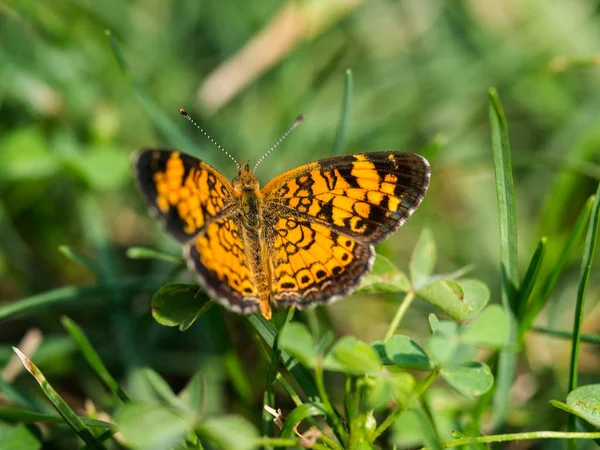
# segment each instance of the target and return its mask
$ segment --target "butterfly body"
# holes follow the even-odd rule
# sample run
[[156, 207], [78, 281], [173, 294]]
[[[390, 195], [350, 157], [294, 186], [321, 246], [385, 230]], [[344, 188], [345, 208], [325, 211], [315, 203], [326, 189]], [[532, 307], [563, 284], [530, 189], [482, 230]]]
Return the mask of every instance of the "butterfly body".
[[429, 165], [425, 159], [415, 154], [396, 152], [372, 152], [328, 158], [293, 169], [277, 177], [261, 189], [253, 172], [245, 164], [230, 184], [216, 169], [189, 155], [171, 150], [145, 150], [136, 155], [135, 166], [139, 187], [149, 205], [163, 223], [168, 232], [184, 244], [184, 255], [189, 265], [197, 274], [201, 284], [211, 296], [233, 310], [244, 313], [260, 310], [265, 317], [271, 318], [271, 303], [282, 305], [295, 305], [300, 308], [329, 302], [352, 291], [371, 268], [374, 258], [373, 244], [384, 239], [402, 225], [422, 201], [429, 183]]

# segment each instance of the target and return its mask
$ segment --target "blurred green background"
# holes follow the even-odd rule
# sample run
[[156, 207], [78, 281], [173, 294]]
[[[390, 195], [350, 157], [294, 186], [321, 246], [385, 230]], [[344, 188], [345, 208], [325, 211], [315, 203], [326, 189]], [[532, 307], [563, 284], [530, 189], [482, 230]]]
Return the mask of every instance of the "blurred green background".
[[[302, 112], [308, 118], [256, 172], [263, 185], [285, 170], [331, 154], [341, 113], [346, 68], [352, 69], [354, 86], [346, 152], [391, 149], [415, 151], [431, 159], [432, 184], [423, 204], [411, 220], [377, 249], [403, 269], [422, 227], [430, 227], [438, 245], [438, 272], [449, 272], [474, 263], [473, 275], [489, 284], [494, 302], [499, 302], [499, 236], [488, 120], [487, 90], [494, 85], [502, 98], [511, 137], [518, 218], [520, 262], [523, 272], [540, 236], [549, 237], [548, 257], [543, 270], [550, 269], [586, 198], [594, 192], [600, 175], [600, 55], [600, 2], [592, 0], [342, 0], [229, 2], [184, 0], [179, 1], [61, 0], [39, 2], [4, 0], [0, 5], [0, 306], [59, 287], [94, 284], [93, 274], [57, 250], [63, 244], [100, 263], [107, 284], [131, 280], [163, 280], [169, 264], [127, 259], [126, 248], [143, 244], [178, 256], [180, 249], [149, 216], [133, 183], [129, 160], [133, 151], [146, 147], [180, 148], [212, 164], [231, 179], [236, 167], [176, 112], [183, 106], [211, 136], [238, 159], [256, 161]], [[149, 299], [157, 286], [148, 281], [119, 294], [79, 295], [17, 320], [0, 321], [0, 368], [11, 358], [11, 349], [31, 327], [42, 330], [43, 342], [34, 360], [76, 407], [91, 396], [102, 409], [102, 392], [57, 320], [66, 313], [82, 325], [112, 372], [135, 390], [134, 368], [149, 364], [179, 387], [199, 368], [208, 379], [207, 412], [238, 412], [258, 421], [267, 366], [248, 338], [249, 331], [241, 318], [214, 307], [184, 334], [152, 322]], [[564, 421], [548, 404], [549, 398], [565, 398], [570, 342], [530, 333], [520, 363], [508, 425], [517, 428], [551, 427]], [[400, 298], [354, 296], [307, 317], [329, 321], [338, 335], [353, 334], [367, 341], [382, 338]], [[581, 253], [577, 251], [538, 323], [562, 330], [571, 328]], [[583, 332], [599, 333], [598, 271], [592, 270]], [[598, 383], [599, 351], [584, 343], [581, 364], [582, 380]], [[404, 323], [411, 335], [426, 334], [428, 305], [417, 303]], [[397, 427], [392, 440], [407, 442], [410, 427]]]

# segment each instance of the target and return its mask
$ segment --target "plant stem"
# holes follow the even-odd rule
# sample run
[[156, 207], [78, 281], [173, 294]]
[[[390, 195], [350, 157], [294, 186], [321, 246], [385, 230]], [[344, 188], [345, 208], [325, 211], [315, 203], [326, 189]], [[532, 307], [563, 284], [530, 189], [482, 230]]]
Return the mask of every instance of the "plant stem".
[[288, 439], [276, 438], [262, 437], [255, 442], [261, 446], [284, 447], [294, 447], [298, 445], [297, 439]]
[[406, 295], [402, 301], [390, 326], [387, 332], [385, 337], [385, 341], [389, 340], [395, 333], [403, 317], [415, 298], [415, 293], [412, 291], [408, 291]]
[[391, 425], [406, 411], [413, 400], [419, 398], [428, 388], [435, 379], [439, 372], [439, 368], [436, 368], [430, 372], [427, 376], [415, 389], [408, 400], [403, 404], [397, 407], [371, 435], [370, 442], [373, 442]]
[[[442, 444], [442, 448], [448, 448], [471, 444], [513, 441], [543, 439], [596, 439], [600, 438], [600, 432], [571, 432], [549, 431], [534, 431], [536, 432], [513, 433], [508, 434], [492, 435], [476, 437], [465, 437], [446, 442]], [[421, 450], [430, 450], [426, 447], [422, 447]]]
[[346, 433], [338, 416], [330, 401], [328, 396], [325, 390], [323, 376], [323, 363], [322, 358], [319, 358], [315, 367], [315, 377], [318, 393], [329, 418], [330, 418], [332, 429], [342, 444], [345, 442]]

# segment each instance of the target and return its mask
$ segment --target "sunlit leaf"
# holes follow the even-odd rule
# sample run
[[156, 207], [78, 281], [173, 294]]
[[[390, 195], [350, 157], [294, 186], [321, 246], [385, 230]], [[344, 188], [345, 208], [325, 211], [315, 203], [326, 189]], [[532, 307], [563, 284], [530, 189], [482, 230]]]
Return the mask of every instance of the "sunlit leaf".
[[152, 301], [152, 313], [155, 320], [159, 323], [166, 326], [179, 326], [183, 332], [203, 313], [212, 305], [211, 300], [200, 290], [197, 285], [180, 283], [169, 283], [160, 288], [154, 295]]
[[242, 417], [238, 416], [219, 416], [221, 417], [210, 418], [203, 421], [198, 430], [203, 436], [211, 440], [224, 450], [251, 450], [257, 446], [258, 433], [256, 429], [252, 424]]
[[460, 365], [451, 365], [443, 367], [440, 372], [441, 376], [445, 379], [447, 383], [455, 389], [459, 393], [468, 398], [479, 396], [487, 392], [492, 386], [494, 382], [493, 376], [489, 368], [486, 364], [477, 361], [473, 361], [468, 363]]
[[326, 356], [324, 360], [324, 368], [333, 371], [338, 371], [349, 374], [355, 374], [376, 373], [381, 370], [381, 366], [378, 355], [372, 347], [365, 343], [351, 336], [345, 336], [335, 343]]
[[421, 370], [431, 370], [432, 364], [428, 356], [423, 349], [408, 336], [394, 335], [385, 344], [386, 353], [389, 359], [396, 365], [406, 368]]
[[500, 348], [504, 345], [508, 336], [509, 328], [509, 321], [508, 317], [500, 305], [491, 305], [482, 311], [465, 329], [461, 334], [461, 340], [464, 342], [470, 342], [491, 347]]
[[0, 422], [0, 448], [14, 450], [37, 450], [41, 448], [41, 444], [28, 428], [23, 424], [11, 425]]
[[405, 274], [398, 269], [389, 259], [381, 255], [377, 254], [372, 270], [363, 280], [360, 285], [358, 292], [365, 293], [389, 293], [406, 292], [410, 290], [411, 286], [409, 281]]
[[278, 342], [279, 348], [285, 351], [297, 359], [303, 364], [308, 367], [314, 367], [317, 355], [314, 340], [308, 329], [304, 324], [296, 322], [291, 322], [286, 325], [279, 336], [279, 340]]
[[127, 442], [138, 448], [146, 450], [161, 450], [170, 448], [184, 440], [185, 436], [189, 434], [192, 429], [191, 424], [171, 409], [155, 404], [127, 403], [118, 410], [115, 418], [115, 422], [120, 432]]
[[600, 384], [593, 384], [582, 386], [570, 392], [566, 399], [566, 403], [575, 413], [588, 422], [597, 427], [600, 427]]

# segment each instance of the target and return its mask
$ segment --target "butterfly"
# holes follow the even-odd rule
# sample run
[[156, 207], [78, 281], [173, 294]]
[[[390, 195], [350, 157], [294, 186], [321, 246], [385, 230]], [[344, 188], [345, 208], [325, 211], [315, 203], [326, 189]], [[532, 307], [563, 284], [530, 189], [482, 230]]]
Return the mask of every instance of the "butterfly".
[[[274, 146], [250, 169], [248, 164], [242, 165], [226, 152], [238, 167], [238, 174], [230, 183], [221, 173], [205, 162], [177, 150], [145, 149], [135, 155], [134, 168], [139, 188], [146, 202], [170, 235], [183, 244], [183, 253], [189, 267], [197, 274], [200, 284], [212, 298], [231, 310], [245, 314], [259, 311], [268, 319], [272, 318], [271, 304], [303, 308], [327, 303], [351, 293], [372, 267], [375, 255], [373, 246], [397, 230], [414, 212], [423, 200], [429, 184], [430, 168], [426, 159], [413, 153], [386, 151], [358, 153], [322, 159], [290, 170], [276, 177], [261, 189], [254, 173], [260, 162], [303, 120], [302, 115]], [[179, 112], [198, 127], [184, 110]]]

